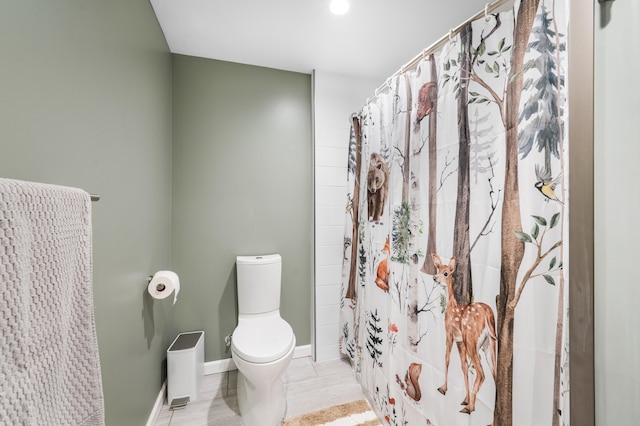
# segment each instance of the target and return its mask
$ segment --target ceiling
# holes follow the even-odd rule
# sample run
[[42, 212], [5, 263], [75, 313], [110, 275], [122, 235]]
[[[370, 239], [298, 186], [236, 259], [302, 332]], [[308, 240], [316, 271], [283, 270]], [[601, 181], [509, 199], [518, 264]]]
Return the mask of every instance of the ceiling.
[[316, 70], [350, 76], [359, 76], [383, 81], [424, 49], [455, 27], [484, 8], [485, 0], [349, 0], [351, 8], [347, 14], [338, 17], [330, 13], [328, 0], [150, 0], [171, 51], [175, 53], [305, 73]]

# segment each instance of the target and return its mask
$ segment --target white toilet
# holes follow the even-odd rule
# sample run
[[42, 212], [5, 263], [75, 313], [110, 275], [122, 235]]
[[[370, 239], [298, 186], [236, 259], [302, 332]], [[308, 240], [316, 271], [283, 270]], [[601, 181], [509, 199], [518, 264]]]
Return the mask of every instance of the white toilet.
[[259, 256], [240, 256], [236, 257], [238, 302], [239, 311], [238, 324], [232, 335], [232, 358], [239, 371], [238, 375], [237, 394], [240, 412], [245, 426], [273, 426], [280, 425], [284, 418], [286, 409], [286, 399], [282, 377], [292, 358], [296, 342], [295, 336], [290, 325], [280, 317], [281, 263], [280, 254]]

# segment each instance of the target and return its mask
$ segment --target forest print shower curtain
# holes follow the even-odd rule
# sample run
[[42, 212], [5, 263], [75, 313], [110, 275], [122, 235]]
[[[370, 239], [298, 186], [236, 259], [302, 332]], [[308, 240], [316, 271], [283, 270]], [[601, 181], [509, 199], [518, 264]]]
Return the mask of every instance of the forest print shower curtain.
[[468, 24], [436, 53], [425, 56], [415, 69], [388, 80], [385, 89], [354, 115], [348, 162], [349, 192], [346, 219], [341, 315], [341, 351], [350, 358], [362, 387], [381, 418], [391, 425], [569, 425], [568, 318], [568, 282], [563, 263], [567, 259], [566, 110], [566, 5], [560, 0], [522, 0], [511, 11], [494, 13]]

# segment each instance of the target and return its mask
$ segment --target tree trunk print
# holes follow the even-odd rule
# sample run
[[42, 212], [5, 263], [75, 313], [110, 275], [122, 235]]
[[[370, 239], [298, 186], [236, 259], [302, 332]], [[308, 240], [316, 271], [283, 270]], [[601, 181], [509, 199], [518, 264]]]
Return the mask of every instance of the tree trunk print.
[[[417, 216], [410, 213], [409, 216], [410, 220], [408, 224], [409, 232], [409, 237], [407, 243], [407, 252], [409, 256], [409, 272], [407, 312], [408, 317], [407, 332], [408, 346], [413, 352], [417, 352], [417, 345], [419, 341], [418, 318], [418, 275], [414, 264], [415, 242], [417, 227], [410, 218]], [[415, 205], [410, 204], [410, 190], [412, 178], [411, 159], [412, 155], [411, 142], [411, 131], [412, 99], [411, 86], [409, 76], [405, 73], [406, 105], [406, 112], [405, 139], [403, 173], [402, 204], [408, 207], [410, 212], [415, 211]], [[416, 191], [411, 191], [415, 194]]]
[[461, 47], [462, 51], [459, 57], [460, 69], [460, 90], [458, 98], [458, 131], [459, 141], [458, 164], [458, 184], [456, 210], [453, 243], [453, 254], [456, 258], [457, 266], [454, 272], [455, 296], [458, 303], [464, 305], [470, 303], [473, 297], [470, 256], [469, 219], [470, 197], [470, 134], [468, 110], [469, 90], [471, 67], [470, 55], [472, 36], [472, 25], [467, 23], [461, 31]]
[[[552, 426], [560, 426], [561, 409], [560, 405], [561, 401], [561, 391], [560, 386], [561, 378], [562, 344], [565, 308], [564, 310], [564, 287], [565, 283], [564, 276], [564, 272], [561, 272], [559, 280], [558, 293], [557, 321], [555, 341], [554, 378], [553, 403], [552, 408]], [[562, 214], [561, 235], [563, 235], [564, 229], [564, 206], [561, 209]], [[563, 259], [563, 249], [561, 246], [559, 257]]]
[[355, 116], [351, 119], [355, 135], [356, 153], [356, 160], [354, 180], [354, 191], [352, 203], [351, 214], [353, 225], [351, 248], [351, 262], [347, 292], [346, 291], [345, 299], [356, 299], [356, 278], [357, 274], [358, 246], [359, 218], [360, 178], [362, 162], [362, 136], [359, 118]]
[[436, 246], [437, 202], [437, 117], [438, 80], [436, 62], [433, 53], [429, 57], [431, 77], [431, 82], [435, 84], [435, 97], [429, 117], [429, 134], [428, 153], [429, 157], [428, 196], [428, 219], [429, 221], [426, 254], [422, 270], [426, 274], [433, 275], [437, 272], [432, 261], [429, 261], [431, 254], [437, 252]]
[[[564, 325], [565, 312], [564, 307], [564, 295], [565, 281], [564, 270], [560, 275], [558, 290], [557, 326], [556, 326], [554, 372], [554, 384], [552, 414], [552, 426], [559, 426], [561, 414], [561, 384], [562, 340]], [[555, 48], [558, 79], [556, 79], [556, 89], [560, 99], [562, 87], [561, 83], [563, 72], [561, 68], [561, 61], [560, 54], [561, 50], [560, 37], [555, 13], [556, 9], [554, 0], [552, 3], [552, 10], [555, 41]], [[557, 101], [557, 122], [559, 141], [558, 139], [560, 163], [560, 174], [564, 176], [564, 136], [562, 118], [562, 109], [561, 102]], [[564, 205], [561, 205], [561, 221], [560, 235], [564, 238], [564, 217], [565, 219]], [[560, 259], [564, 260], [564, 246], [561, 246], [559, 255]], [[560, 193], [564, 194], [564, 180], [560, 180]]]
[[516, 232], [522, 229], [520, 209], [518, 178], [518, 125], [519, 107], [523, 84], [523, 64], [529, 37], [540, 0], [522, 0], [516, 22], [507, 96], [505, 119], [506, 140], [504, 197], [502, 212], [502, 225], [501, 240], [502, 246], [501, 265], [500, 292], [497, 298], [499, 347], [496, 386], [496, 401], [494, 415], [494, 425], [513, 425], [512, 393], [513, 387], [513, 340], [515, 307], [512, 303], [516, 295], [516, 279], [524, 254], [524, 243], [516, 237]]
[[409, 192], [411, 168], [410, 167], [411, 145], [411, 123], [412, 101], [411, 87], [409, 77], [405, 73], [406, 97], [407, 95], [406, 104], [406, 118], [405, 141], [404, 151], [403, 174], [402, 199], [402, 203], [409, 203]]

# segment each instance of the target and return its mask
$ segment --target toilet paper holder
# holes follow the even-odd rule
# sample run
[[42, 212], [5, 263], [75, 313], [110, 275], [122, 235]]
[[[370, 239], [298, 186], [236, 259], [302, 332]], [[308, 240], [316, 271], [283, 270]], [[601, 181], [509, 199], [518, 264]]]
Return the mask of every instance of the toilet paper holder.
[[[157, 283], [156, 290], [159, 291], [164, 291], [166, 288], [165, 284], [159, 283], [158, 285]], [[153, 275], [150, 275], [149, 274], [147, 283], [149, 284], [153, 278]]]
[[176, 303], [180, 289], [180, 282], [179, 277], [174, 271], [163, 270], [159, 271], [148, 277], [147, 291], [151, 296], [153, 298], [159, 300], [165, 299], [171, 295], [173, 295], [173, 304]]

